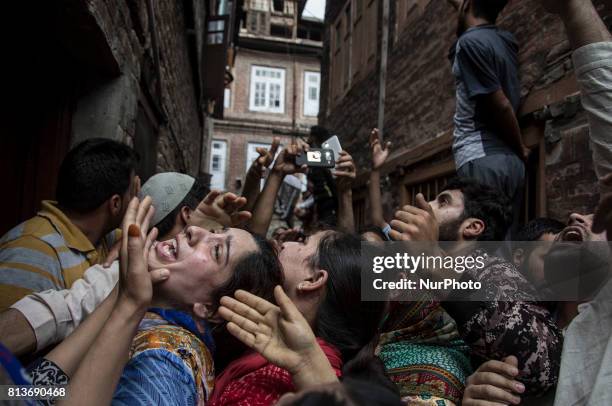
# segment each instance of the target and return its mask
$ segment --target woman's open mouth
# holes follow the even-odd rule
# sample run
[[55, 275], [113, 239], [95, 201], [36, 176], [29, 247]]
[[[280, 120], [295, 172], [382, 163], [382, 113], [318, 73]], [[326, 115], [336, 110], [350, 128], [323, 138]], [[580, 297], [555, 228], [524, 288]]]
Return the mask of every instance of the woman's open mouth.
[[178, 242], [176, 238], [175, 239], [169, 240], [162, 242], [158, 242], [155, 246], [156, 251], [159, 257], [169, 262], [173, 262], [177, 260], [178, 254]]

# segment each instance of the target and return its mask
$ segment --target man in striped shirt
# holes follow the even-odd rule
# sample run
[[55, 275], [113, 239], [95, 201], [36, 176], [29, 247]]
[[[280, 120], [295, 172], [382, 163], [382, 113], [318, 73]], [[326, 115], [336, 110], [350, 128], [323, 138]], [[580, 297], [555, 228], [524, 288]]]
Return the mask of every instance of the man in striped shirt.
[[116, 238], [113, 232], [120, 224], [129, 202], [139, 187], [139, 180], [135, 175], [137, 156], [131, 148], [124, 144], [108, 139], [93, 138], [82, 142], [69, 152], [61, 165], [56, 192], [57, 202], [44, 201], [37, 215], [13, 228], [0, 239], [0, 312], [28, 294], [51, 289], [68, 289], [90, 266], [102, 262]]

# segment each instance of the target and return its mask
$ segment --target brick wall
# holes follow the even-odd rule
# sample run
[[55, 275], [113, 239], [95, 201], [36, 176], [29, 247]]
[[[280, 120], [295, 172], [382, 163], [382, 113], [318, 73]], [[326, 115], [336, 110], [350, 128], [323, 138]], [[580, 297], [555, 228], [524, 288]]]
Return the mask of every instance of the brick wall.
[[[248, 143], [256, 143], [271, 144], [274, 136], [270, 131], [255, 131], [247, 129], [241, 129], [222, 127], [216, 126], [216, 130], [213, 139], [216, 140], [223, 140], [227, 142], [226, 177], [225, 182], [226, 190], [236, 193], [240, 193], [245, 179], [245, 175], [248, 167], [246, 162]], [[291, 143], [291, 137], [285, 136], [281, 136], [281, 145], [287, 145]]]
[[[164, 140], [171, 140], [167, 147], [165, 142], [160, 143], [159, 154], [159, 163], [164, 162], [165, 168], [158, 164], [160, 170], [171, 168], [178, 169], [185, 165], [184, 170], [188, 173], [194, 175], [198, 173], [200, 143], [203, 135], [202, 118], [195, 92], [195, 87], [187, 48], [186, 29], [183, 17], [183, 1], [163, 1], [155, 2], [158, 27], [161, 67], [162, 99], [168, 118], [168, 132], [173, 132], [175, 136], [163, 136]], [[174, 157], [178, 153], [183, 157]]]
[[[454, 95], [455, 89], [447, 53], [455, 38], [456, 16], [446, 1], [406, 0], [418, 4], [405, 27], [395, 27], [395, 1], [391, 0], [391, 23], [384, 128], [388, 140], [393, 141], [393, 152], [399, 153], [428, 142], [451, 128], [455, 105]], [[499, 25], [515, 34], [520, 46], [520, 68], [523, 101], [538, 93], [538, 100], [544, 102], [552, 97], [553, 87], [571, 83], [573, 71], [569, 46], [560, 19], [543, 11], [536, 0], [513, 1], [500, 17]], [[591, 212], [597, 199], [595, 178], [589, 161], [588, 130], [584, 125], [584, 117], [579, 108], [568, 117], [564, 114], [551, 120], [546, 127], [554, 130], [558, 137], [547, 138], [546, 191], [550, 215], [563, 219], [572, 208]], [[322, 98], [320, 119], [323, 125], [340, 135], [343, 146], [353, 154], [361, 171], [369, 168], [367, 141], [369, 130], [377, 124], [379, 60], [375, 71], [358, 83], [354, 83], [346, 97], [337, 105], [328, 105], [330, 28], [328, 24], [325, 31], [322, 70]], [[612, 22], [612, 0], [595, 0], [594, 4], [609, 26]], [[327, 1], [326, 21], [333, 21], [345, 3], [344, 1]], [[534, 101], [530, 111], [544, 107]], [[382, 13], [382, 1], [379, 0], [379, 17]]]
[[[36, 213], [41, 200], [54, 199], [59, 167], [70, 147], [88, 138], [103, 137], [122, 141], [134, 147], [142, 158], [137, 171], [144, 179], [157, 171], [175, 170], [197, 175], [204, 124], [199, 102], [201, 56], [206, 0], [155, 1], [147, 0], [66, 0], [38, 2], [34, 8], [29, 2], [8, 2], [5, 14], [12, 16], [7, 22], [7, 32], [21, 32], [8, 41], [6, 54], [13, 56], [6, 76], [10, 78], [4, 90], [11, 102], [1, 121], [6, 127], [0, 140], [0, 162], [12, 175], [6, 190], [14, 197], [7, 204], [6, 215], [0, 222], [0, 234]], [[24, 31], [19, 25], [21, 21], [29, 21], [29, 28]], [[159, 65], [156, 61], [155, 50], [159, 50]], [[152, 4], [152, 13], [146, 6]]]
[[548, 200], [548, 213], [551, 217], [559, 219], [566, 219], [571, 212], [592, 213], [598, 202], [596, 177], [592, 159], [592, 152], [589, 147], [589, 129], [585, 111], [581, 111], [575, 115], [567, 118], [563, 117], [549, 123], [546, 139], [546, 188]]
[[[304, 116], [304, 75], [306, 71], [320, 72], [320, 61], [316, 55], [308, 56], [285, 53], [268, 52], [254, 49], [241, 48], [238, 52], [233, 72], [235, 79], [230, 87], [231, 93], [229, 108], [224, 109], [224, 121], [215, 120], [213, 139], [226, 140], [228, 145], [226, 173], [226, 189], [233, 192], [241, 192], [239, 185], [244, 185], [244, 176], [247, 169], [246, 159], [248, 143], [258, 143], [271, 144], [274, 136], [278, 136], [274, 131], [282, 131], [287, 133], [293, 131], [304, 134], [308, 134], [311, 126], [316, 125], [318, 121], [317, 117]], [[283, 113], [254, 112], [249, 110], [250, 96], [251, 69], [253, 65], [285, 69], [285, 104]], [[289, 136], [281, 136], [281, 145], [289, 145], [293, 139]], [[295, 129], [292, 127], [295, 116]]]
[[[103, 136], [122, 140], [133, 146], [136, 133], [136, 120], [140, 103], [148, 103], [158, 116], [155, 120], [157, 129], [157, 171], [174, 170], [196, 175], [198, 171], [200, 145], [203, 135], [203, 118], [197, 98], [188, 48], [188, 40], [183, 1], [169, 2], [153, 2], [153, 18], [148, 14], [145, 0], [113, 1], [92, 0], [86, 3], [87, 10], [94, 18], [121, 70], [121, 77], [106, 82], [79, 101], [75, 115], [73, 143], [92, 136]], [[192, 0], [197, 29], [203, 28], [203, 11], [204, 0]], [[157, 94], [157, 74], [153, 47], [158, 40], [161, 96]], [[155, 28], [156, 38], [151, 35], [151, 26]], [[196, 37], [201, 41], [201, 32], [195, 32]]]
[[[235, 80], [231, 85], [231, 99], [230, 108], [224, 110], [224, 119], [229, 120], [248, 121], [254, 123], [267, 124], [286, 129], [291, 128], [294, 112], [297, 127], [302, 130], [307, 130], [313, 125], [317, 124], [317, 117], [304, 116], [303, 97], [304, 73], [308, 71], [320, 72], [320, 62], [317, 57], [311, 57], [287, 54], [272, 53], [241, 48], [237, 56], [234, 69]], [[269, 113], [253, 112], [249, 110], [251, 71], [253, 65], [285, 69], [285, 102], [284, 113]]]

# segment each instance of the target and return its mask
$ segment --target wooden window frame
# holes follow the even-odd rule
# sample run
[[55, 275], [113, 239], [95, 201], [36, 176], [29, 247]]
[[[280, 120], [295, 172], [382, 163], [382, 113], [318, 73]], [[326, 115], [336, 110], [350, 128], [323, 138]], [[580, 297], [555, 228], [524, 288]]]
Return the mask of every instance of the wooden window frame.
[[[434, 188], [442, 188], [443, 185], [437, 183], [439, 179], [443, 180], [453, 175], [456, 171], [454, 160], [451, 158], [442, 162], [433, 165], [424, 169], [418, 167], [418, 163], [411, 172], [405, 175], [401, 183], [400, 196], [401, 206], [408, 205], [414, 205], [415, 198], [417, 189], [427, 197], [431, 197], [430, 183], [434, 181]], [[421, 190], [418, 188], [425, 188], [427, 189]]]
[[[285, 94], [286, 90], [286, 69], [281, 67], [275, 67], [252, 64], [250, 70], [249, 103], [248, 108], [250, 112], [254, 112], [276, 114], [286, 114], [285, 104], [286, 100]], [[279, 102], [280, 106], [277, 108], [270, 107], [270, 98], [271, 94], [270, 87], [271, 84], [280, 85]], [[265, 84], [264, 99], [264, 106], [255, 106], [255, 96], [256, 82]], [[279, 73], [281, 78], [273, 78], [264, 76], [257, 78], [256, 73], [257, 70]]]
[[[317, 117], [319, 113], [320, 109], [320, 104], [321, 74], [319, 71], [315, 71], [305, 70], [303, 77], [303, 117]], [[312, 86], [309, 83], [309, 77], [315, 75], [318, 77], [318, 85], [317, 92], [318, 96], [316, 114], [307, 114], [307, 106], [311, 101], [309, 92]]]

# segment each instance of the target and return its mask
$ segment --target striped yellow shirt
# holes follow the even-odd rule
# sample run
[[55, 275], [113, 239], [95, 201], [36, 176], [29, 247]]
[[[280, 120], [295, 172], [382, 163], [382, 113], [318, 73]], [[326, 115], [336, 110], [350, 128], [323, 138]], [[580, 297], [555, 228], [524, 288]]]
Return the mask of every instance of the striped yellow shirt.
[[23, 297], [31, 293], [52, 289], [58, 290], [67, 289], [91, 266], [103, 261], [115, 238], [115, 233], [111, 233], [105, 237], [96, 249], [79, 228], [75, 226], [57, 206], [55, 202], [43, 201], [41, 210], [32, 218], [16, 226], [0, 239], [0, 311], [5, 309]]

